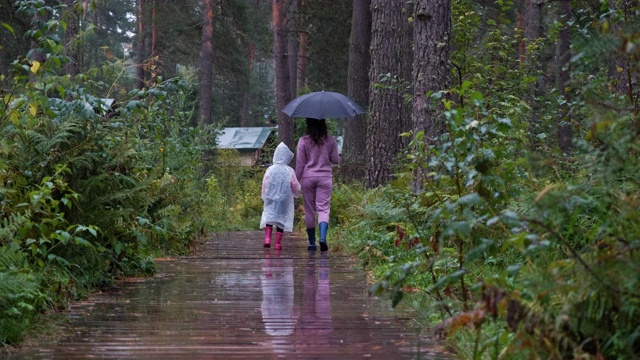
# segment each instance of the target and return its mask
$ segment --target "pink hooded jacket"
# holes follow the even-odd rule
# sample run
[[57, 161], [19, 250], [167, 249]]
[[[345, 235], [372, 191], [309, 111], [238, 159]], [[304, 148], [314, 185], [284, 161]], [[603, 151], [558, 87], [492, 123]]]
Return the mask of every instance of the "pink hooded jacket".
[[323, 144], [319, 146], [315, 144], [309, 135], [305, 135], [298, 140], [296, 166], [296, 176], [299, 180], [305, 177], [332, 177], [332, 171], [331, 164], [339, 164], [341, 160], [338, 151], [338, 144], [334, 136], [327, 136]]

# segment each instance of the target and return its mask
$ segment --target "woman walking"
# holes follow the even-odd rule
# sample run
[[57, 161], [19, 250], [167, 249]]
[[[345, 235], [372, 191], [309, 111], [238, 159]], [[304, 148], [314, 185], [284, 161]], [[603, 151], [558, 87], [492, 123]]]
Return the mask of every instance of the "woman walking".
[[334, 136], [328, 136], [326, 123], [324, 119], [318, 119], [306, 118], [306, 134], [300, 138], [297, 148], [296, 175], [301, 185], [304, 205], [305, 221], [309, 241], [308, 250], [316, 250], [316, 215], [320, 234], [319, 239], [321, 251], [327, 251], [328, 247], [326, 239], [329, 223], [330, 204], [332, 189], [332, 169], [331, 164], [338, 164], [340, 160], [337, 141]]

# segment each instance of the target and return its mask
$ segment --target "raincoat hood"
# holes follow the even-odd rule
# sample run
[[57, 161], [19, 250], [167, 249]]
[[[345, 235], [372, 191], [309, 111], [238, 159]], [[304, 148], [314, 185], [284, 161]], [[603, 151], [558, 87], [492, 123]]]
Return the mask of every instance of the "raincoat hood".
[[294, 155], [286, 145], [282, 142], [276, 147], [273, 158], [273, 164], [286, 165], [288, 165], [291, 161], [293, 159]]

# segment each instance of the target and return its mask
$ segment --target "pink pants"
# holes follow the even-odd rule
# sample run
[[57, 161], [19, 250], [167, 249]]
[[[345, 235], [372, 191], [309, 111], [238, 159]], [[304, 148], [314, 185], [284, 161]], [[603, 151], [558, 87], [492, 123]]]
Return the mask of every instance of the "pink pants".
[[318, 217], [318, 223], [323, 222], [329, 222], [330, 205], [332, 189], [332, 177], [308, 177], [301, 179], [302, 194], [303, 198], [305, 217], [305, 223], [307, 228], [316, 228], [316, 213]]

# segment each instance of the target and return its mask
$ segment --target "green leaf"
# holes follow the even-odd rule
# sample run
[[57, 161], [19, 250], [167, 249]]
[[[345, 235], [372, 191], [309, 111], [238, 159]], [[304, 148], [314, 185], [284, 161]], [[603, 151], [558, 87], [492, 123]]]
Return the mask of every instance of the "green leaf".
[[444, 231], [444, 235], [452, 236], [456, 234], [457, 233], [463, 236], [469, 236], [471, 232], [471, 226], [470, 222], [466, 221], [456, 221], [458, 222], [453, 222], [448, 224]]
[[404, 294], [401, 288], [397, 286], [393, 289], [391, 297], [392, 301], [392, 307], [395, 308], [403, 298]]
[[88, 230], [94, 237], [97, 237], [97, 232], [93, 227], [89, 227]]
[[124, 247], [124, 245], [120, 242], [116, 242], [115, 246], [114, 247], [114, 252], [118, 255], [123, 251]]
[[8, 24], [4, 22], [2, 22], [2, 26], [11, 32], [14, 37], [16, 36], [15, 33], [14, 29]]
[[457, 202], [458, 204], [467, 205], [478, 205], [482, 203], [483, 201], [481, 197], [476, 193], [472, 193], [464, 196], [458, 199]]
[[509, 277], [512, 277], [516, 275], [522, 267], [524, 265], [521, 263], [517, 263], [519, 264], [515, 264], [508, 267], [507, 270]]
[[369, 293], [376, 296], [380, 296], [385, 290], [387, 286], [386, 282], [380, 282], [382, 283], [377, 283], [372, 285], [369, 289]]
[[92, 244], [88, 241], [80, 237], [75, 237], [76, 243], [76, 244], [89, 247], [92, 247]]
[[56, 234], [60, 235], [59, 238], [60, 239], [62, 243], [66, 245], [68, 242], [72, 237], [67, 231], [63, 231], [60, 230], [56, 231]]
[[139, 216], [138, 215], [137, 219], [140, 226], [149, 225], [151, 224], [150, 220], [147, 219]]

